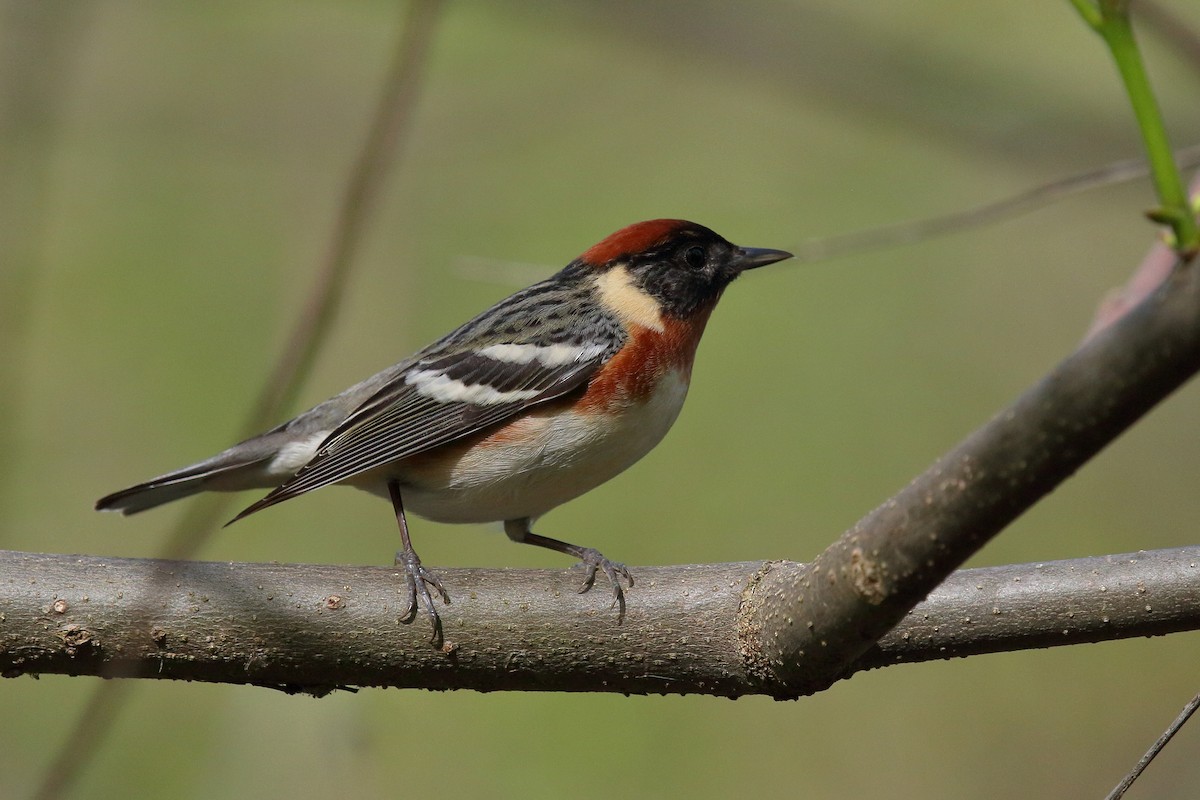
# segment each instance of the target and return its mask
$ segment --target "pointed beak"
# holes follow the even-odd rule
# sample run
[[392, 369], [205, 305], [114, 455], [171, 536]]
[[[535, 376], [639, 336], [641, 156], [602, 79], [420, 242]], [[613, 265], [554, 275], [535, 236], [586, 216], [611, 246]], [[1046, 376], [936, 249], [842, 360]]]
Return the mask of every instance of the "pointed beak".
[[792, 253], [780, 250], [757, 248], [750, 248], [738, 247], [732, 260], [732, 265], [740, 272], [768, 265], [793, 257]]

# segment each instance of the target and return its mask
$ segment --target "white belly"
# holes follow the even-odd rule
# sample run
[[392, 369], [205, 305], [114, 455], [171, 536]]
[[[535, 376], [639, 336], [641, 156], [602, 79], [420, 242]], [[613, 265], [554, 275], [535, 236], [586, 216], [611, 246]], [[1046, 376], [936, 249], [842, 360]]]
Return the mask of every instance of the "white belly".
[[519, 436], [466, 450], [456, 461], [418, 474], [402, 475], [404, 506], [420, 516], [444, 523], [473, 523], [536, 517], [614, 477], [640, 459], [662, 440], [681, 410], [688, 388], [686, 376], [674, 371], [660, 380], [653, 394], [643, 402], [629, 407], [617, 418], [604, 414], [588, 416], [572, 412], [532, 414], [520, 423]]

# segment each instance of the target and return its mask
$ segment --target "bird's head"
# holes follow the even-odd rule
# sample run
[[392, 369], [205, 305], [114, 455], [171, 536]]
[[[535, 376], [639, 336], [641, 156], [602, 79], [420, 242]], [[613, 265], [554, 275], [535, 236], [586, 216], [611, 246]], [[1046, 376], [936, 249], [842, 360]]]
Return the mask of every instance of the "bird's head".
[[792, 254], [781, 250], [739, 247], [702, 225], [678, 219], [658, 219], [632, 224], [612, 234], [583, 253], [576, 262], [599, 275], [601, 282], [622, 292], [634, 291], [653, 300], [660, 313], [686, 320], [700, 309], [711, 309], [727, 286], [744, 271], [790, 258]]

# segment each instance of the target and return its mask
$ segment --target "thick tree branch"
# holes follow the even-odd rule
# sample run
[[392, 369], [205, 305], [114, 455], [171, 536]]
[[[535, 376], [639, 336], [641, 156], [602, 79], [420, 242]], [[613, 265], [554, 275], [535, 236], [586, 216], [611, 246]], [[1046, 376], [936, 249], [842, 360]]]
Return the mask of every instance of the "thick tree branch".
[[[405, 604], [402, 575], [390, 568], [113, 559], [0, 551], [0, 671], [5, 675], [52, 673], [165, 678], [253, 684], [320, 694], [339, 686], [505, 689], [794, 696], [791, 686], [762, 679], [752, 667], [763, 659], [752, 638], [741, 636], [771, 583], [761, 579], [776, 572], [805, 575], [805, 565], [775, 562], [641, 568], [623, 626], [599, 593], [577, 594], [579, 571], [442, 569], [439, 574], [454, 591], [455, 603], [442, 611], [448, 645], [440, 651], [429, 647], [426, 626], [402, 624]], [[1167, 633], [1200, 627], [1200, 546], [1148, 553], [957, 572], [851, 668], [858, 669], [961, 655]]]
[[1154, 292], [1122, 318], [1096, 334], [1009, 407], [987, 423], [881, 507], [870, 513], [801, 571], [772, 571], [763, 578], [769, 585], [747, 635], [760, 641], [766, 660], [754, 666], [761, 681], [781, 680], [801, 695], [821, 690], [849, 672], [860, 657], [935, 587], [998, 532], [1064, 480], [1200, 368], [1200, 280], [1194, 265], [1182, 265]]

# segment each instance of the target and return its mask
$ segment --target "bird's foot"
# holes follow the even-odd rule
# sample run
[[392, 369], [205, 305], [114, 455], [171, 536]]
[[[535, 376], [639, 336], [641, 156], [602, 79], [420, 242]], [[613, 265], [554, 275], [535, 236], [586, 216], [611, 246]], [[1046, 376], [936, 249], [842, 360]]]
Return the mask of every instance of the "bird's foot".
[[580, 594], [587, 592], [593, 587], [598, 572], [603, 571], [612, 588], [613, 596], [612, 607], [619, 608], [618, 625], [623, 622], [626, 609], [624, 591], [621, 584], [622, 577], [631, 589], [634, 584], [634, 579], [625, 565], [607, 558], [594, 548], [583, 547], [533, 533], [530, 529], [530, 518], [521, 518], [506, 521], [505, 530], [510, 539], [520, 542], [556, 551], [580, 559], [586, 571], [585, 579], [579, 590]]
[[634, 587], [634, 578], [623, 563], [613, 561], [605, 557], [595, 548], [579, 548], [575, 553], [580, 559], [587, 572], [584, 582], [578, 592], [585, 593], [593, 587], [598, 572], [603, 572], [612, 587], [613, 597], [612, 607], [618, 608], [618, 624], [622, 623], [625, 615], [626, 607], [624, 592], [620, 579], [624, 578], [630, 588]]
[[408, 586], [409, 606], [401, 621], [406, 624], [411, 623], [416, 617], [419, 609], [418, 598], [432, 624], [431, 643], [440, 647], [443, 638], [441, 621], [436, 609], [429, 587], [433, 587], [446, 605], [450, 604], [451, 600], [440, 580], [435, 574], [424, 567], [415, 551], [409, 549], [396, 552], [395, 565], [403, 568]]

